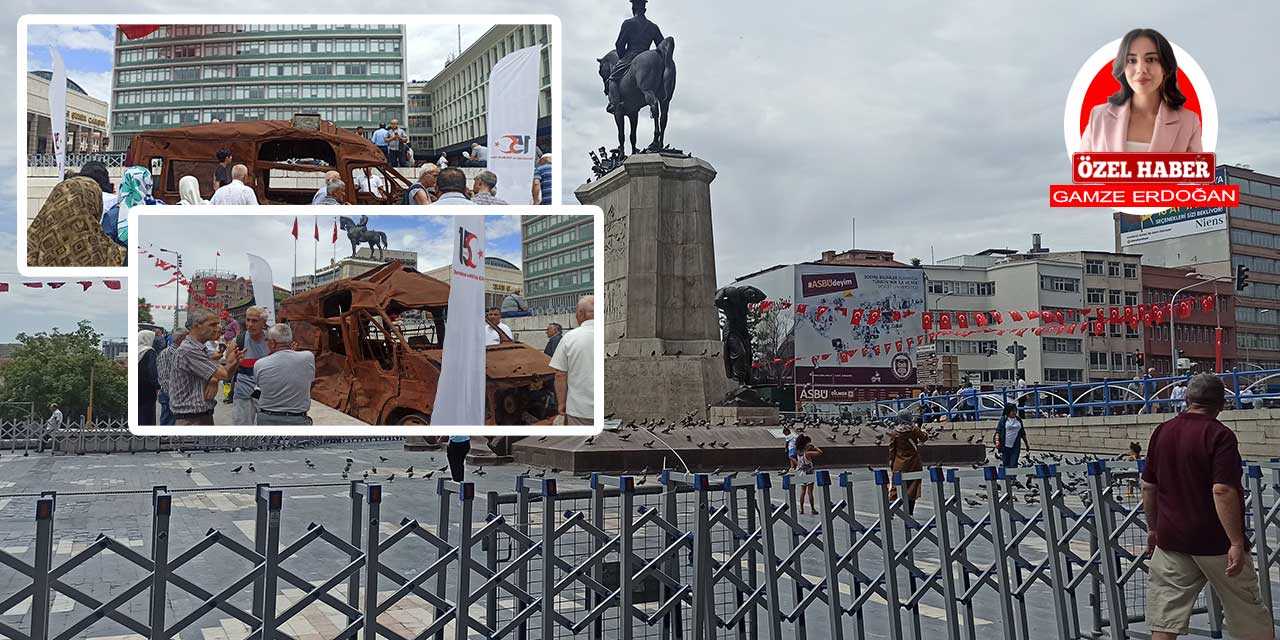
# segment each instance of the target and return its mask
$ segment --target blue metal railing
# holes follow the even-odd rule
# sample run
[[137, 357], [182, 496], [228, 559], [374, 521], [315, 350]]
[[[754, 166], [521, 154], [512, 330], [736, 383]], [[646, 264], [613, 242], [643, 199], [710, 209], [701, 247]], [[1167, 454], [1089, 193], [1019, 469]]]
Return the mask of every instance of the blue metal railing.
[[[919, 397], [878, 401], [877, 409], [891, 413], [924, 405], [923, 414], [926, 420], [967, 421], [998, 418], [1007, 404], [1016, 404], [1029, 417], [1071, 417], [1161, 413], [1174, 413], [1183, 408], [1183, 403], [1170, 395], [1179, 382], [1190, 381], [1191, 375], [1172, 377], [1146, 377], [1140, 379], [1030, 386], [977, 392], [928, 395]], [[1230, 409], [1262, 408], [1274, 404], [1280, 407], [1280, 370], [1240, 371], [1218, 373], [1226, 388]]]

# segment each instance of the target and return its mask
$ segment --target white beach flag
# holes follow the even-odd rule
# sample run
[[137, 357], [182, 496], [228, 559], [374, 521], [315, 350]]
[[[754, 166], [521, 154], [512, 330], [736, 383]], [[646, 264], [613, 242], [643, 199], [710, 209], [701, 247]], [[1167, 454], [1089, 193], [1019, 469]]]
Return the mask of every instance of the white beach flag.
[[248, 258], [250, 275], [253, 290], [255, 305], [263, 307], [267, 313], [265, 326], [269, 327], [275, 323], [276, 314], [273, 286], [273, 276], [271, 268], [267, 261], [261, 257], [251, 254], [246, 254]]
[[539, 97], [539, 72], [541, 47], [534, 46], [518, 50], [502, 58], [492, 69], [489, 80], [488, 112], [487, 116], [488, 144], [487, 168], [498, 176], [497, 197], [513, 205], [528, 204], [535, 162]]
[[454, 248], [449, 299], [441, 367], [431, 419], [432, 426], [477, 426], [485, 423], [486, 362], [485, 283], [485, 216], [454, 216]]
[[66, 148], [66, 92], [67, 82], [64, 64], [56, 48], [49, 47], [53, 70], [49, 88], [50, 119], [51, 123], [51, 138], [56, 162], [58, 181], [62, 180], [65, 174]]

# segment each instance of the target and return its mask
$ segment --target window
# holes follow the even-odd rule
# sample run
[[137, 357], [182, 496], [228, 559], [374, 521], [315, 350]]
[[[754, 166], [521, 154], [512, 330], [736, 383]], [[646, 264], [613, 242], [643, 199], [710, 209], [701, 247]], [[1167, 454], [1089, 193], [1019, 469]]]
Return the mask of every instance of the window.
[[1112, 337], [1122, 337], [1122, 324], [1108, 324], [1108, 334]]
[[365, 62], [337, 62], [335, 69], [336, 75], [345, 76], [364, 76], [369, 75], [369, 64]]
[[194, 87], [182, 88], [173, 89], [171, 101], [176, 103], [183, 102], [196, 102], [199, 98], [199, 89]]
[[325, 62], [326, 63], [305, 63], [301, 65], [302, 75], [307, 76], [332, 76], [334, 64]]
[[207, 86], [202, 89], [203, 100], [206, 102], [225, 102], [231, 100], [233, 95], [231, 86]]
[[237, 43], [236, 54], [241, 56], [246, 55], [261, 55], [267, 52], [266, 44], [262, 41], [242, 41]]
[[363, 98], [368, 97], [368, 85], [360, 84], [339, 84], [334, 86], [334, 94], [335, 98]]
[[400, 51], [400, 40], [397, 38], [374, 38], [369, 40], [369, 51], [374, 52], [391, 53]]
[[200, 52], [199, 45], [179, 45], [174, 47], [174, 58], [193, 58], [200, 57]]
[[301, 86], [301, 98], [306, 99], [327, 99], [333, 97], [333, 86], [325, 84], [307, 84]]
[[1043, 351], [1050, 353], [1081, 353], [1081, 340], [1077, 339], [1061, 338], [1043, 338]]
[[365, 312], [360, 312], [360, 333], [358, 341], [360, 357], [364, 360], [376, 361], [383, 370], [392, 371], [395, 366], [394, 347], [393, 340], [383, 328], [387, 321], [383, 316], [373, 317]]
[[1122, 292], [1119, 290], [1108, 290], [1108, 304], [1113, 306], [1122, 305]]
[[333, 50], [333, 41], [325, 39], [307, 39], [301, 41], [301, 53], [331, 53]]
[[142, 125], [164, 125], [169, 124], [169, 111], [148, 111], [142, 112]]
[[364, 107], [337, 107], [335, 110], [335, 120], [342, 122], [362, 122], [367, 121], [368, 109]]
[[200, 109], [187, 109], [185, 110], [176, 110], [172, 112], [173, 123], [177, 125], [190, 125], [199, 123]]
[[1124, 304], [1130, 306], [1135, 306], [1139, 304], [1138, 299], [1138, 293], [1131, 291], [1124, 291]]
[[265, 116], [264, 109], [261, 107], [249, 107], [247, 108], [237, 108], [234, 112], [234, 120], [241, 121], [262, 120]]
[[944, 294], [949, 293], [960, 296], [990, 296], [995, 295], [995, 283], [988, 282], [949, 281], [932, 280], [928, 281], [929, 294]]
[[271, 54], [294, 54], [298, 53], [300, 48], [299, 41], [295, 40], [271, 40], [267, 46], [267, 52]]
[[231, 120], [231, 113], [230, 109], [224, 108], [218, 108], [214, 109], [206, 109], [201, 112], [201, 122], [206, 123], [210, 123], [216, 120], [223, 122], [227, 122]]
[[1127, 324], [1124, 325], [1125, 329], [1125, 338], [1136, 338], [1140, 337], [1139, 332], [1136, 326]]
[[369, 74], [376, 76], [401, 76], [401, 64], [398, 62], [374, 62], [369, 64]]
[[261, 64], [240, 64], [236, 66], [236, 78], [257, 78], [265, 76], [265, 65]]
[[232, 67], [231, 65], [206, 65], [203, 69], [203, 73], [202, 75], [204, 79], [218, 79], [229, 78], [231, 77]]
[[1103, 260], [1086, 260], [1086, 273], [1092, 275], [1103, 275]]
[[1127, 279], [1135, 279], [1138, 277], [1137, 273], [1138, 265], [1133, 263], [1127, 263], [1123, 265], [1123, 269], [1124, 273], [1123, 277]]
[[1044, 371], [1044, 378], [1046, 382], [1080, 382], [1083, 378], [1083, 371], [1076, 369], [1046, 368]]
[[270, 99], [293, 99], [295, 100], [299, 98], [299, 86], [291, 84], [273, 84], [267, 86], [267, 97]]
[[265, 87], [261, 85], [252, 85], [248, 86], [235, 86], [235, 100], [262, 100], [266, 98], [267, 92]]
[[217, 57], [233, 56], [233, 48], [232, 43], [226, 42], [222, 43], [208, 43], [204, 45], [204, 58]]
[[1106, 290], [1099, 288], [1088, 288], [1086, 294], [1086, 303], [1089, 304], [1099, 304], [1097, 305], [1105, 304], [1106, 297], [1105, 292]]
[[1080, 283], [1079, 279], [1056, 276], [1040, 275], [1040, 286], [1042, 290], [1064, 292], [1080, 292]]
[[1104, 371], [1109, 369], [1108, 353], [1104, 352], [1090, 351], [1090, 369], [1097, 371]]
[[369, 86], [370, 89], [369, 96], [375, 98], [399, 98], [401, 95], [401, 86], [397, 84], [378, 83]]
[[993, 340], [938, 340], [938, 347], [943, 353], [961, 355], [985, 355], [990, 352], [998, 350], [997, 341]]

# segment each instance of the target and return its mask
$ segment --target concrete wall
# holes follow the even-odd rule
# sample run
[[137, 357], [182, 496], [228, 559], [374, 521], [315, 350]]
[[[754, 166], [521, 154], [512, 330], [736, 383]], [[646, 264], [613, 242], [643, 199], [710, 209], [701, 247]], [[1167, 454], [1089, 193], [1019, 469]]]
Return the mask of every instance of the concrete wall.
[[515, 334], [514, 339], [518, 341], [540, 349], [545, 348], [547, 341], [545, 330], [548, 324], [555, 322], [560, 324], [567, 332], [577, 325], [574, 315], [566, 313], [509, 318], [503, 320], [512, 330]]
[[[1028, 442], [1033, 450], [1047, 450], [1114, 455], [1127, 452], [1130, 441], [1139, 441], [1146, 451], [1151, 432], [1160, 424], [1171, 418], [1170, 414], [1094, 417], [1031, 419], [1026, 421]], [[1218, 418], [1236, 433], [1242, 454], [1246, 459], [1264, 460], [1280, 456], [1280, 409], [1258, 409], [1223, 412]], [[985, 437], [984, 444], [990, 447], [997, 421], [951, 423], [947, 425], [942, 436], [944, 440], [950, 439], [949, 431], [956, 433], [960, 442], [972, 435]]]

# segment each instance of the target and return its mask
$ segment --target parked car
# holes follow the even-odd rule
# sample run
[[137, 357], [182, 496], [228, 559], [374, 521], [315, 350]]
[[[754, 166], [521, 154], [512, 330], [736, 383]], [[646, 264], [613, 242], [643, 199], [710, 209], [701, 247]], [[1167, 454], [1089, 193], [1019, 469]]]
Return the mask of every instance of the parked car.
[[[292, 326], [297, 345], [316, 354], [316, 378], [312, 388], [312, 398], [368, 423], [383, 425], [429, 424], [440, 372], [450, 285], [394, 261], [355, 277], [335, 282], [290, 297], [280, 304], [279, 318]], [[486, 425], [552, 424], [555, 374], [545, 353], [527, 345], [513, 342], [487, 346]]]
[[[338, 170], [347, 186], [347, 200], [352, 204], [395, 204], [411, 182], [388, 165], [383, 153], [367, 139], [313, 116], [298, 116], [291, 120], [262, 120], [207, 124], [147, 131], [134, 136], [126, 154], [125, 165], [150, 167], [153, 174], [153, 196], [170, 204], [179, 203], [179, 179], [190, 174], [198, 179], [202, 198], [209, 199], [215, 190], [214, 175], [218, 165], [216, 155], [221, 148], [231, 151], [234, 164], [244, 164], [249, 170], [249, 185], [257, 193], [259, 204], [310, 204], [319, 184], [313, 181], [299, 187], [296, 176], [287, 176], [285, 172], [318, 174]], [[381, 195], [356, 192], [356, 173], [364, 175], [380, 174], [384, 185]]]

